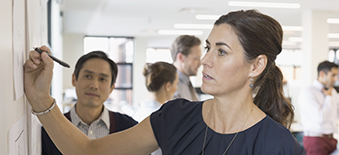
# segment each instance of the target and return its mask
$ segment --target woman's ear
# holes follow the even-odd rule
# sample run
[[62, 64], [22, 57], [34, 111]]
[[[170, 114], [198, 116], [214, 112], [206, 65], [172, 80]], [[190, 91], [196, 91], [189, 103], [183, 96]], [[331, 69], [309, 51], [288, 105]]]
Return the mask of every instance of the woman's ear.
[[171, 82], [166, 82], [165, 85], [165, 89], [166, 91], [170, 91], [171, 86]]
[[267, 59], [266, 55], [259, 55], [254, 61], [251, 67], [250, 75], [248, 76], [253, 77], [255, 77], [259, 75], [263, 72], [266, 67], [267, 63]]

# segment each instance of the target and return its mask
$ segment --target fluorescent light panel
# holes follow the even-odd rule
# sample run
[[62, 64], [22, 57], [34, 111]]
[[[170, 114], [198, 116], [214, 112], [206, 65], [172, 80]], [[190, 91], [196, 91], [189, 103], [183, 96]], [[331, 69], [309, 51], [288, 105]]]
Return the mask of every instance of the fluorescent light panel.
[[299, 26], [282, 26], [282, 29], [285, 31], [302, 31], [303, 29], [303, 27]]
[[174, 28], [189, 29], [211, 29], [213, 28], [213, 24], [174, 24]]
[[221, 16], [219, 15], [196, 15], [195, 18], [201, 20], [216, 20]]
[[304, 40], [300, 37], [289, 37], [288, 41], [295, 42], [301, 42]]
[[339, 18], [328, 18], [327, 21], [327, 23], [332, 24], [339, 24]]
[[257, 2], [241, 1], [229, 1], [228, 4], [229, 6], [233, 6], [250, 7], [257, 7], [274, 8], [282, 8], [295, 9], [300, 8], [300, 4], [296, 3], [281, 3], [265, 2]]
[[339, 33], [330, 33], [326, 36], [328, 36], [328, 38], [339, 38]]
[[282, 44], [283, 45], [296, 45], [296, 42], [289, 41], [285, 41], [285, 39]]
[[189, 35], [202, 35], [203, 33], [202, 31], [194, 30], [160, 30], [159, 29], [158, 34], [163, 35], [186, 35], [184, 34]]

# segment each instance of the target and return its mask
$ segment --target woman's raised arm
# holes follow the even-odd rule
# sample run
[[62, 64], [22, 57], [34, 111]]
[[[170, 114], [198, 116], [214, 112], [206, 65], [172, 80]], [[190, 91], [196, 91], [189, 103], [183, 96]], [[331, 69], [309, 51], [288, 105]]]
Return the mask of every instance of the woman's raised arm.
[[[44, 114], [38, 115], [40, 121], [49, 135], [60, 151], [64, 154], [80, 155], [87, 154], [117, 154], [121, 155], [126, 154], [126, 155], [135, 154], [149, 154], [158, 148], [157, 142], [154, 136], [149, 117], [139, 124], [127, 130], [104, 137], [99, 139], [93, 140], [90, 139], [75, 126], [64, 117], [58, 107], [56, 105], [52, 110]], [[29, 103], [32, 107], [32, 110], [37, 113], [43, 112], [51, 108], [54, 100], [50, 95], [50, 88], [53, 75], [53, 66], [54, 68], [53, 60], [45, 52], [39, 53], [35, 51], [30, 51], [29, 57], [24, 66], [24, 77], [25, 93]], [[50, 53], [50, 50], [46, 46], [42, 46], [40, 49]]]

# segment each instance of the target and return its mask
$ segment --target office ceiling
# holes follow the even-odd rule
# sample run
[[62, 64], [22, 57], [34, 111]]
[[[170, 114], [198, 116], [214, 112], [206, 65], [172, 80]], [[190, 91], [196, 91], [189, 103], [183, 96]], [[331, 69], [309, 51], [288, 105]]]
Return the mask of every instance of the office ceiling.
[[[66, 33], [76, 33], [88, 35], [103, 36], [124, 36], [148, 38], [148, 47], [169, 47], [176, 36], [159, 35], [157, 30], [175, 30], [174, 23], [189, 24], [213, 24], [214, 20], [198, 20], [194, 17], [199, 14], [221, 15], [233, 10], [246, 9], [251, 9], [244, 7], [234, 7], [228, 6], [228, 0], [65, 0], [61, 2], [61, 8], [63, 12], [63, 31]], [[290, 2], [302, 4], [300, 9], [283, 9], [261, 8], [255, 8], [260, 11], [271, 16], [277, 20], [284, 26], [301, 26], [301, 21], [302, 12], [306, 10], [315, 10], [328, 11], [330, 18], [339, 18], [339, 0], [285, 0], [284, 2]], [[339, 33], [339, 24], [329, 24], [329, 33]], [[290, 37], [301, 37], [301, 32], [285, 32], [284, 40]], [[203, 30], [203, 34], [198, 37], [205, 41], [210, 30]], [[300, 48], [300, 43], [293, 45], [283, 45], [287, 48]], [[332, 46], [339, 46], [339, 39], [330, 39], [329, 42], [337, 42], [337, 44]], [[278, 0], [261, 0], [261, 2], [283, 2]]]

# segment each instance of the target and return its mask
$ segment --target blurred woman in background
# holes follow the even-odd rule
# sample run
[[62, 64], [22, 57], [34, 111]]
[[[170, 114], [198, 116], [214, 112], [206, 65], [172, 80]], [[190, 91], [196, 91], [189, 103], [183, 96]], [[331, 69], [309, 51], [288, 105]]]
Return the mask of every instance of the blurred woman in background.
[[154, 63], [147, 63], [144, 68], [143, 73], [145, 77], [146, 81], [146, 87], [150, 94], [150, 98], [140, 103], [140, 106], [134, 115], [134, 119], [140, 122], [145, 118], [151, 114], [153, 112], [157, 110], [161, 107], [161, 105], [172, 98], [177, 89], [178, 77], [175, 66], [171, 64], [164, 62], [158, 62]]

